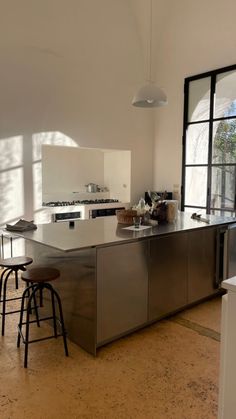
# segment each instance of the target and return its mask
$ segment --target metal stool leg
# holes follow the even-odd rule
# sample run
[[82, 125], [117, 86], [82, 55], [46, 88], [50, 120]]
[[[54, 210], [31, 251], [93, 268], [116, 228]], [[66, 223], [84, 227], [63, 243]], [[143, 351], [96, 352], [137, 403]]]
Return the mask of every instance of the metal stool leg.
[[16, 268], [15, 273], [15, 286], [17, 290], [18, 288], [18, 271]]
[[2, 291], [2, 287], [3, 279], [5, 274], [9, 269], [10, 268], [6, 268], [6, 270], [5, 268], [1, 275], [0, 282], [0, 301], [1, 299]]
[[66, 335], [66, 330], [65, 330], [63, 314], [61, 301], [59, 295], [55, 290], [53, 287], [51, 287], [53, 291], [53, 292], [56, 297], [58, 303], [60, 318], [60, 320], [62, 331], [64, 345], [65, 355], [68, 356], [69, 356], [67, 344]]
[[25, 304], [25, 299], [28, 298], [29, 288], [28, 286], [24, 291], [22, 295], [21, 306], [20, 313], [20, 317], [18, 327], [17, 348], [18, 347], [20, 347], [20, 342], [22, 329], [23, 317], [24, 310]]
[[40, 287], [40, 307], [43, 307], [43, 288]]
[[[25, 342], [24, 340], [25, 346], [24, 364], [24, 368], [27, 368], [28, 362], [28, 346], [30, 342], [29, 341], [29, 334], [30, 318], [29, 320], [31, 305], [31, 301], [32, 299], [35, 300], [35, 295], [39, 288], [39, 287], [37, 284], [36, 286], [32, 286], [32, 292], [30, 296], [27, 304], [26, 315], [26, 327]], [[39, 320], [37, 316], [37, 324]], [[38, 317], [38, 314], [37, 315]]]
[[10, 269], [7, 274], [3, 281], [3, 297], [2, 304], [3, 302], [2, 311], [2, 336], [4, 336], [5, 330], [5, 322], [6, 304], [6, 295], [7, 285], [8, 279], [10, 275], [12, 272], [12, 270]]
[[[35, 310], [35, 314], [37, 322], [37, 326], [40, 327], [39, 317], [38, 313], [38, 309], [36, 297], [35, 292], [33, 295], [33, 309]], [[30, 295], [30, 290], [32, 290], [38, 285], [31, 283], [33, 282], [29, 283], [27, 280], [26, 284], [27, 292], [27, 296], [26, 296], [29, 300], [31, 293]], [[29, 310], [30, 314], [32, 314], [32, 310], [31, 301], [30, 304]]]
[[28, 357], [28, 353], [29, 335], [29, 324], [30, 306], [30, 300], [29, 300], [27, 305], [26, 318], [26, 329], [25, 346], [24, 364], [24, 368], [27, 368]]
[[[36, 290], [37, 292], [38, 287], [34, 285], [32, 289], [33, 292], [32, 293], [33, 297], [31, 298], [33, 298], [34, 306], [33, 308], [35, 309], [35, 314], [37, 322], [37, 326], [40, 327], [39, 317], [37, 305], [36, 294]], [[31, 312], [31, 303], [30, 305], [30, 314]], [[35, 289], [35, 293], [34, 291]]]
[[28, 287], [26, 298], [29, 298], [30, 297], [30, 293], [29, 286], [30, 288], [30, 283], [27, 281], [25, 285], [25, 289], [27, 289]]
[[4, 260], [4, 237], [2, 233], [1, 238], [1, 256]]
[[56, 316], [55, 301], [53, 289], [49, 290], [51, 291], [51, 295], [52, 307], [53, 318], [54, 332], [54, 336], [57, 337], [57, 327]]
[[11, 236], [10, 238], [10, 245], [11, 257], [13, 257], [13, 240]]

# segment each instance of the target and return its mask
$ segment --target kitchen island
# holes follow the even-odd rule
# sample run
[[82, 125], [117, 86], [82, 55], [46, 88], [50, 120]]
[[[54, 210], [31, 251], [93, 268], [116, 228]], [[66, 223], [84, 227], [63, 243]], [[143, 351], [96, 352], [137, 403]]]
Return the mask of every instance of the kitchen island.
[[32, 257], [35, 265], [43, 265], [59, 268], [62, 277], [53, 284], [61, 295], [68, 337], [95, 356], [97, 348], [107, 343], [188, 306], [217, 294], [222, 280], [235, 273], [236, 218], [225, 218], [213, 216], [206, 216], [209, 223], [191, 219], [190, 213], [179, 213], [177, 221], [141, 230], [132, 231], [117, 223], [116, 217], [108, 217], [77, 221], [72, 226], [67, 222], [38, 225], [37, 230], [17, 234], [25, 239], [27, 256]]

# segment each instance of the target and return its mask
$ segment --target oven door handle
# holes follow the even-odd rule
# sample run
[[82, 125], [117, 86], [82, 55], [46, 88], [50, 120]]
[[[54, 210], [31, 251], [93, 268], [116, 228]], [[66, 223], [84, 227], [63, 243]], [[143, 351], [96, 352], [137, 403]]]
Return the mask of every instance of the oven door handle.
[[69, 221], [73, 221], [81, 219], [81, 212], [75, 211], [77, 212], [67, 212], [53, 213], [52, 216], [52, 222], [58, 222]]

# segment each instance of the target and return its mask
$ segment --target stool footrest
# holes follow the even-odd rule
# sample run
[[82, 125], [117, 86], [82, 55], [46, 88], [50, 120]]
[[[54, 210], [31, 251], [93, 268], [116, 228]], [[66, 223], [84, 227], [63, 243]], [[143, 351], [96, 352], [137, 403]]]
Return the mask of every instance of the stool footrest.
[[54, 338], [54, 339], [59, 337], [63, 337], [64, 336], [63, 334], [59, 334], [56, 336], [52, 335], [45, 337], [32, 340], [31, 340], [27, 342], [26, 341], [22, 332], [22, 331], [19, 330], [20, 336], [21, 334], [22, 341], [25, 345], [27, 343], [29, 344], [37, 342], [46, 340]]
[[[52, 320], [53, 318], [51, 315], [50, 317], [40, 318], [39, 319], [40, 323], [41, 321]], [[29, 323], [35, 323], [37, 322], [37, 318], [36, 320], [31, 320], [27, 323], [31, 324]], [[56, 317], [56, 321], [60, 323], [61, 325], [61, 321]], [[20, 324], [24, 325], [28, 322], [23, 322]], [[27, 310], [26, 308], [25, 311]]]
[[[62, 337], [66, 335], [66, 330], [64, 334], [62, 333], [60, 333], [55, 336], [56, 335], [52, 335], [45, 337], [36, 339], [26, 342], [26, 340], [21, 329], [18, 324], [18, 331], [21, 336], [23, 343], [28, 343], [28, 344], [37, 342], [42, 341], [49, 339], [55, 338]], [[39, 319], [40, 323], [42, 321], [53, 320], [53, 318], [51, 315], [50, 317], [41, 318]], [[34, 323], [37, 323], [37, 319], [35, 320], [30, 320], [28, 323], [28, 324]], [[56, 317], [57, 324], [58, 322], [61, 327], [61, 321]], [[28, 322], [22, 322], [21, 324], [22, 326], [27, 324], [27, 323]]]
[[[21, 300], [22, 299], [21, 295], [20, 297], [17, 297], [5, 299], [5, 302], [17, 300]], [[3, 301], [1, 298], [0, 303], [4, 302], [4, 299]]]
[[[4, 313], [4, 315], [12, 314], [21, 312], [20, 308], [19, 310], [9, 311]], [[34, 309], [39, 308], [39, 306], [35, 306], [30, 309], [32, 310], [36, 310]], [[23, 310], [23, 311], [27, 311], [27, 308], [26, 308], [24, 309]], [[1, 315], [3, 315], [3, 312], [0, 312]], [[38, 320], [33, 321], [35, 322]]]

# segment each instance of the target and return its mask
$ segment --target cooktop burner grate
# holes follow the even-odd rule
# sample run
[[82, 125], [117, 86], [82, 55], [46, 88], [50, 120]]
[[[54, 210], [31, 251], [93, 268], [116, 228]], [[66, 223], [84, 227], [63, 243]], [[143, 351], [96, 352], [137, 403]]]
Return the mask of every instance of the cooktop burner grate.
[[55, 207], [60, 206], [82, 205], [83, 205], [102, 204], [120, 202], [119, 201], [118, 199], [94, 199], [96, 200], [84, 199], [86, 200], [66, 201], [57, 201], [43, 202], [43, 206]]

